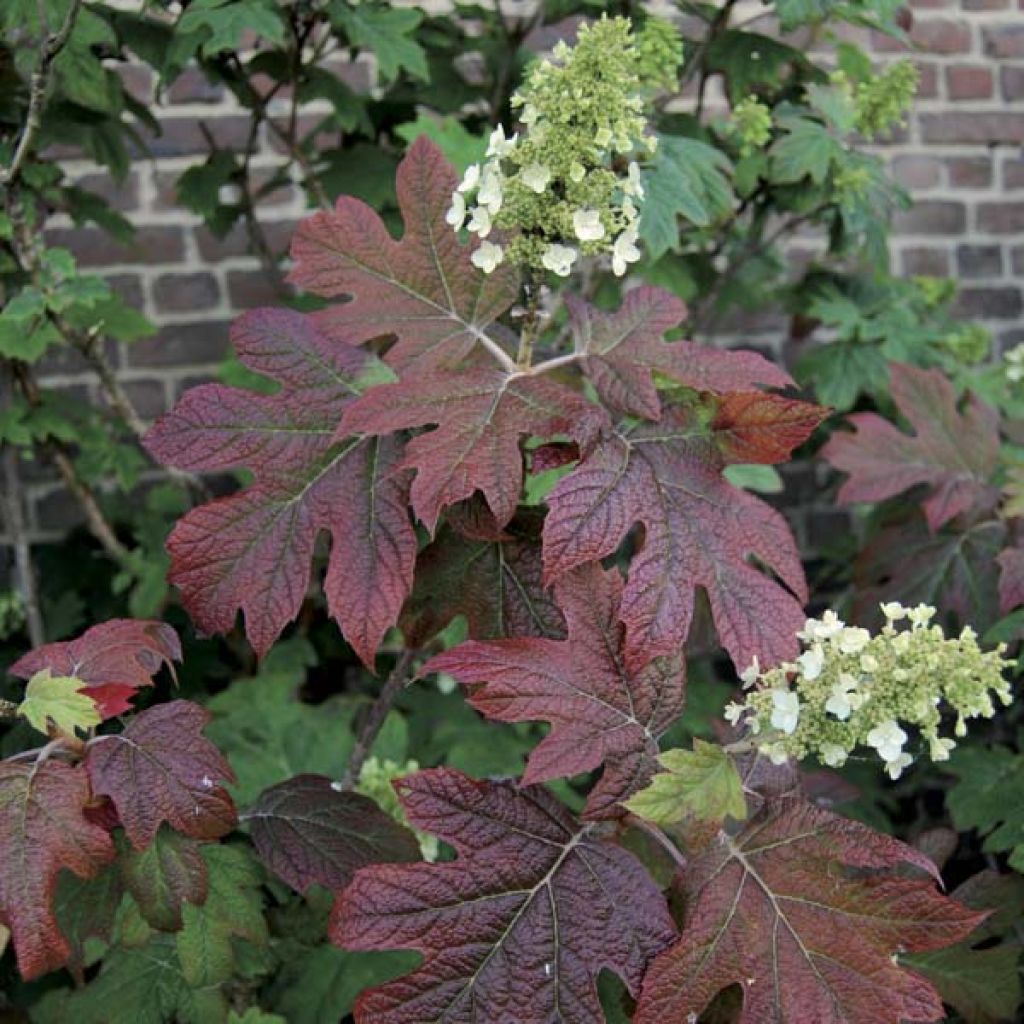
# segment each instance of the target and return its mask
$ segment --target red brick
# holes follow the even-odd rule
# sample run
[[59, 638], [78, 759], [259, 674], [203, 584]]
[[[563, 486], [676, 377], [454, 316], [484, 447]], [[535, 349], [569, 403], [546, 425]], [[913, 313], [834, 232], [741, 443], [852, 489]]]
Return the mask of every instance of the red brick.
[[[247, 309], [259, 306], [280, 304], [283, 300], [282, 292], [275, 287], [265, 271], [261, 270], [229, 271], [227, 275], [228, 300], [231, 306], [236, 309]], [[285, 285], [285, 296], [293, 293], [290, 286]]]
[[[969, 26], [965, 22], [939, 18], [917, 19], [909, 33], [912, 47], [930, 54], [946, 55], [971, 52], [971, 35]], [[878, 33], [872, 33], [872, 48], [877, 52], [884, 53], [907, 52], [907, 47], [899, 41]]]
[[1007, 100], [1017, 100], [1024, 99], [1024, 67], [1002, 67], [1000, 71], [1000, 84], [1003, 97]]
[[994, 76], [991, 68], [977, 65], [953, 65], [946, 68], [947, 93], [952, 100], [982, 99], [990, 98], [994, 90]]
[[984, 319], [1017, 319], [1024, 309], [1020, 288], [1014, 287], [982, 288], [964, 288], [960, 290], [954, 308], [955, 315], [966, 317], [976, 317]]
[[992, 111], [967, 113], [958, 111], [932, 114], [921, 114], [920, 121], [923, 141], [927, 143], [949, 143], [1018, 144], [1024, 142], [1024, 113]]
[[956, 254], [958, 272], [961, 277], [975, 279], [1000, 277], [1002, 270], [1002, 251], [999, 245], [962, 245], [957, 247]]
[[977, 211], [977, 223], [980, 230], [986, 231], [996, 234], [1013, 234], [1024, 233], [1024, 202], [992, 202], [979, 204]]
[[942, 277], [950, 276], [950, 255], [945, 250], [915, 247], [902, 250], [902, 273], [909, 275], [918, 275]]
[[894, 219], [894, 232], [904, 234], [948, 235], [953, 234], [962, 234], [966, 226], [966, 213], [963, 203], [936, 200], [917, 202], [908, 210], [899, 212]]
[[919, 77], [916, 95], [916, 99], [929, 99], [938, 97], [938, 68], [935, 64], [917, 61], [915, 63], [919, 73]]
[[983, 47], [986, 53], [993, 57], [1000, 58], [1024, 58], [1024, 25], [1017, 24], [986, 27], [982, 30]]
[[138, 174], [133, 171], [127, 174], [123, 180], [117, 180], [108, 172], [102, 172], [86, 174], [75, 179], [75, 185], [103, 199], [114, 209], [121, 212], [128, 212], [136, 210], [139, 204], [139, 185]]
[[941, 175], [941, 162], [933, 157], [917, 154], [895, 157], [892, 162], [892, 172], [895, 178], [904, 186], [911, 189], [922, 189], [934, 187], [939, 184]]
[[172, 104], [198, 103], [210, 104], [219, 102], [225, 96], [225, 89], [222, 83], [211, 81], [197, 66], [188, 66], [171, 85], [167, 92], [167, 97]]
[[116, 264], [144, 264], [148, 265], [181, 262], [184, 258], [184, 242], [182, 229], [170, 226], [142, 226], [137, 229], [130, 243], [121, 244], [104, 231], [94, 228], [51, 229], [44, 234], [50, 245], [63, 246], [71, 250], [82, 267], [106, 266]]
[[991, 159], [985, 155], [975, 157], [950, 157], [945, 160], [949, 177], [950, 184], [957, 188], [983, 188], [991, 185], [993, 178], [993, 164]]
[[[244, 225], [238, 224], [222, 239], [218, 239], [204, 226], [197, 228], [195, 232], [202, 258], [207, 261], [214, 262], [227, 258], [238, 256], [255, 256], [255, 250], [248, 237]], [[284, 254], [287, 250], [299, 221], [291, 219], [279, 221], [262, 221], [262, 228], [272, 252]]]
[[1003, 164], [1003, 188], [1009, 190], [1024, 189], [1024, 159], [1018, 158], [1007, 158]]
[[216, 307], [219, 301], [219, 287], [216, 279], [212, 274], [204, 272], [160, 275], [153, 283], [153, 297], [156, 308], [159, 312], [183, 312], [204, 310]]
[[198, 364], [214, 364], [224, 357], [228, 343], [228, 326], [226, 322], [206, 321], [191, 323], [164, 326], [154, 337], [137, 341], [125, 351], [131, 365], [135, 367], [168, 367]]
[[223, 149], [242, 150], [246, 145], [250, 129], [250, 119], [243, 115], [220, 115], [207, 118], [188, 116], [160, 120], [160, 133], [156, 135], [143, 131], [142, 136], [146, 149], [136, 154], [141, 157], [166, 157], [208, 153], [211, 147], [203, 130], [204, 125], [214, 144]]

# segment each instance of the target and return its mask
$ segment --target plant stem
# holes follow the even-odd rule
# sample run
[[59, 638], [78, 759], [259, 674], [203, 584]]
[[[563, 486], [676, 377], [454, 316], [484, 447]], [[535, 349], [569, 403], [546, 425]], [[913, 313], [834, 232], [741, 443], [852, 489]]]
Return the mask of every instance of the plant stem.
[[25, 613], [25, 622], [31, 646], [38, 647], [45, 643], [45, 630], [39, 604], [36, 578], [24, 519], [22, 491], [16, 462], [17, 456], [15, 449], [9, 444], [4, 446], [3, 457], [3, 511], [14, 552], [18, 585]]
[[656, 841], [670, 856], [679, 869], [683, 871], [687, 866], [687, 860], [685, 856], [666, 834], [656, 825], [634, 814], [627, 814], [625, 819], [626, 823], [643, 831]]
[[384, 723], [390, 710], [400, 694], [411, 681], [410, 671], [416, 652], [412, 650], [407, 650], [402, 653], [391, 672], [383, 684], [360, 727], [340, 786], [347, 791], [353, 789], [359, 781], [361, 770]]
[[82, 5], [82, 0], [72, 0], [60, 29], [46, 39], [41, 48], [39, 61], [31, 77], [29, 106], [27, 116], [10, 165], [5, 172], [0, 172], [0, 185], [10, 187], [16, 182], [31, 151], [42, 124], [42, 118], [50, 76], [53, 64], [68, 42]]
[[528, 271], [524, 284], [524, 290], [526, 301], [526, 307], [516, 360], [517, 366], [521, 369], [527, 369], [531, 366], [534, 347], [539, 333], [540, 315], [539, 317], [540, 290], [531, 274]]

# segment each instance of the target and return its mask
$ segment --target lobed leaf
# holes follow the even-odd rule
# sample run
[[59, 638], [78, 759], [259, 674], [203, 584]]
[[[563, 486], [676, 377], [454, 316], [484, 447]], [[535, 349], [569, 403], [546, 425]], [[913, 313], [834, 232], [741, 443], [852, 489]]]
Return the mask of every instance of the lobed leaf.
[[463, 246], [444, 218], [459, 178], [435, 144], [423, 135], [413, 143], [398, 169], [396, 187], [405, 230], [400, 242], [391, 237], [377, 213], [356, 198], [340, 197], [333, 211], [317, 214], [301, 224], [292, 243], [292, 282], [322, 297], [348, 299], [316, 315], [321, 329], [340, 344], [357, 344], [388, 335], [397, 339], [385, 357], [389, 365], [401, 370], [442, 361], [455, 362], [473, 349], [483, 332], [518, 298], [518, 277], [507, 263], [487, 276], [470, 263], [470, 249]]
[[[779, 461], [795, 441], [808, 435], [825, 410], [772, 396], [763, 396], [737, 413], [729, 403], [719, 406], [718, 420], [706, 421], [698, 410], [679, 403], [665, 410], [659, 423], [626, 428], [602, 441], [551, 491], [544, 531], [545, 579], [556, 580], [576, 566], [612, 555], [636, 523], [645, 527], [642, 545], [633, 557], [620, 613], [628, 631], [624, 655], [627, 668], [633, 672], [654, 657], [675, 653], [684, 643], [693, 617], [695, 587], [706, 589], [722, 644], [738, 667], [745, 668], [755, 657], [768, 666], [797, 654], [796, 633], [805, 621], [800, 602], [806, 600], [806, 586], [795, 542], [783, 517], [754, 496], [733, 487], [721, 474], [732, 453], [742, 452], [744, 463], [755, 453], [764, 461]], [[752, 556], [780, 577], [781, 585], [749, 563]], [[773, 423], [761, 413], [761, 401], [781, 411]], [[754, 409], [762, 422], [741, 427], [748, 412]]]
[[247, 634], [258, 654], [265, 654], [288, 622], [296, 617], [307, 592], [316, 536], [325, 529], [333, 539], [324, 587], [330, 612], [362, 660], [371, 667], [382, 636], [394, 624], [411, 586], [417, 543], [408, 514], [408, 478], [399, 470], [400, 446], [392, 438], [335, 437], [344, 408], [367, 387], [391, 375], [373, 356], [326, 337], [308, 317], [290, 310], [267, 310], [247, 312], [233, 325], [232, 338], [241, 361], [252, 370], [278, 381], [282, 388], [274, 395], [260, 395], [211, 383], [194, 388], [147, 434], [146, 445], [155, 457], [189, 471], [247, 466], [256, 477], [248, 489], [191, 511], [178, 522], [167, 544], [173, 560], [169, 579], [181, 588], [185, 605], [202, 630], [222, 633], [232, 629], [238, 609], [244, 613]]
[[346, 409], [338, 434], [359, 433], [384, 434], [404, 428], [435, 424], [437, 428], [408, 442], [404, 465], [417, 470], [411, 491], [412, 507], [433, 533], [442, 509], [481, 491], [499, 529], [513, 517], [522, 491], [523, 473], [520, 439], [523, 435], [550, 436], [566, 432], [585, 446], [607, 425], [603, 412], [580, 395], [543, 376], [509, 372], [494, 366], [477, 364], [457, 372], [433, 369], [406, 376], [397, 383], [380, 386]]
[[737, 391], [764, 385], [782, 388], [793, 384], [787, 373], [756, 353], [723, 350], [686, 341], [665, 342], [664, 334], [684, 321], [687, 311], [685, 305], [671, 293], [652, 287], [641, 287], [628, 292], [616, 313], [605, 313], [576, 297], [566, 296], [575, 343], [575, 351], [582, 354], [581, 365], [603, 400], [618, 411], [657, 420], [661, 409], [654, 374], [662, 374], [676, 382], [697, 390], [718, 393]]
[[126, 843], [120, 851], [118, 863], [122, 880], [146, 922], [154, 928], [165, 931], [179, 931], [183, 926], [182, 908], [186, 903], [201, 905], [207, 898], [209, 881], [207, 867], [197, 842], [162, 824], [149, 847], [143, 850], [136, 850]]
[[922, 505], [930, 528], [934, 531], [953, 518], [994, 497], [991, 482], [999, 457], [998, 417], [995, 411], [975, 397], [969, 399], [962, 413], [957, 409], [956, 392], [947, 377], [940, 370], [924, 370], [893, 362], [890, 367], [892, 396], [898, 408], [916, 432], [909, 436], [875, 413], [860, 413], [847, 418], [855, 428], [854, 434], [835, 434], [821, 453], [837, 469], [850, 475], [837, 494], [841, 503], [882, 501], [920, 484], [928, 485], [932, 492]]
[[422, 672], [445, 672], [472, 688], [468, 702], [488, 717], [509, 723], [542, 719], [551, 722], [552, 730], [531, 753], [522, 782], [532, 784], [589, 771], [604, 764], [604, 774], [588, 798], [585, 816], [606, 817], [623, 814], [618, 803], [645, 785], [657, 767], [658, 738], [682, 712], [685, 689], [685, 662], [680, 654], [656, 659], [631, 673], [622, 660], [626, 632], [619, 619], [623, 585], [618, 570], [604, 570], [593, 562], [563, 576], [554, 587], [555, 597], [568, 623], [567, 640], [527, 637], [487, 642], [470, 641], [430, 659]]
[[86, 684], [79, 693], [95, 701], [104, 719], [119, 715], [132, 708], [129, 699], [140, 687], [152, 685], [152, 678], [164, 665], [173, 672], [173, 662], [181, 660], [180, 642], [173, 628], [161, 622], [129, 619], [114, 619], [92, 627], [74, 640], [47, 644], [22, 656], [8, 671], [16, 677], [27, 679], [47, 668], [53, 676], [77, 678]]
[[18, 707], [17, 713], [22, 716], [39, 732], [48, 734], [50, 720], [60, 732], [73, 736], [76, 729], [86, 730], [100, 724], [102, 720], [98, 706], [94, 700], [82, 692], [85, 686], [82, 680], [71, 677], [53, 676], [47, 667], [32, 675], [26, 687], [24, 699]]
[[89, 821], [83, 813], [91, 795], [86, 771], [50, 758], [36, 763], [0, 761], [0, 907], [0, 922], [11, 930], [20, 973], [27, 980], [66, 964], [72, 950], [59, 928], [52, 905], [59, 872], [66, 868], [81, 878], [93, 878], [116, 854], [108, 832]]
[[380, 809], [374, 801], [358, 793], [337, 791], [326, 776], [298, 775], [266, 790], [242, 818], [250, 823], [252, 840], [258, 857], [265, 866], [299, 892], [305, 893], [314, 883], [338, 892], [346, 886], [357, 869], [373, 863], [414, 861], [420, 859], [418, 842], [413, 834]]
[[722, 989], [736, 985], [742, 990], [742, 1007], [737, 1024], [776, 1024], [810, 1020], [818, 1024], [902, 1024], [942, 1020], [942, 1001], [929, 982], [901, 965], [896, 954], [940, 948], [968, 935], [984, 916], [938, 893], [930, 880], [898, 873], [910, 865], [936, 874], [926, 857], [893, 839], [803, 802], [791, 800], [765, 809], [735, 838], [721, 834], [718, 841], [689, 865], [681, 880], [686, 910], [679, 942], [656, 958], [645, 978], [635, 1024], [696, 1019]]
[[151, 708], [134, 717], [122, 733], [96, 737], [87, 748], [85, 764], [94, 794], [110, 796], [132, 845], [141, 851], [153, 842], [161, 822], [165, 821], [183, 835], [199, 839], [219, 838], [235, 827], [236, 815], [233, 802], [220, 783], [235, 780], [228, 762], [212, 743], [202, 735], [203, 726], [211, 719], [209, 713], [195, 704], [179, 700]]
[[455, 862], [430, 865], [381, 865], [362, 869], [337, 902], [331, 924], [332, 939], [349, 949], [365, 949], [416, 948], [426, 957], [419, 969], [385, 985], [362, 992], [355, 1007], [359, 1024], [421, 1024], [425, 1020], [450, 1021], [486, 1020], [492, 1024], [545, 1024], [556, 1019], [569, 1024], [588, 1024], [603, 1019], [595, 982], [602, 968], [614, 970], [635, 994], [649, 959], [673, 939], [675, 930], [662, 896], [640, 863], [627, 851], [591, 836], [546, 790], [502, 781], [477, 781], [450, 769], [436, 769], [409, 776], [398, 787], [409, 821], [451, 843], [459, 856]]

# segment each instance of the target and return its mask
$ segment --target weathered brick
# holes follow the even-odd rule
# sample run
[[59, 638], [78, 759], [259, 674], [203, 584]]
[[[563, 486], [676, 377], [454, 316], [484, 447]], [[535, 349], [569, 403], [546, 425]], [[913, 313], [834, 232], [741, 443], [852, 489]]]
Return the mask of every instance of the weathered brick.
[[918, 85], [915, 99], [929, 99], [938, 97], [938, 67], [934, 64], [921, 61], [915, 61], [919, 74]]
[[913, 189], [924, 189], [934, 187], [939, 184], [941, 175], [941, 162], [933, 157], [920, 154], [909, 155], [896, 157], [892, 164], [892, 172], [895, 178], [905, 187]]
[[994, 58], [1024, 58], [1024, 25], [1017, 24], [1011, 25], [985, 26], [982, 31], [982, 39], [985, 52]]
[[131, 241], [127, 243], [121, 243], [105, 232], [93, 227], [77, 228], [49, 229], [45, 234], [48, 244], [68, 247], [75, 255], [81, 267], [99, 267], [120, 264], [157, 264], [181, 262], [184, 258], [184, 241], [182, 229], [172, 226], [151, 226], [138, 226]]
[[184, 70], [172, 84], [166, 93], [171, 104], [201, 103], [208, 104], [219, 102], [225, 95], [225, 89], [222, 83], [211, 81], [197, 66], [190, 66]]
[[1002, 67], [1000, 71], [1000, 85], [1003, 98], [1007, 100], [1017, 100], [1024, 99], [1024, 67]]
[[954, 308], [956, 315], [966, 317], [975, 317], [983, 319], [1017, 319], [1024, 309], [1020, 287], [973, 287], [960, 289]]
[[990, 277], [998, 277], [1002, 271], [1002, 251], [999, 245], [961, 245], [956, 249], [957, 267], [960, 277], [975, 279]]
[[125, 213], [135, 211], [139, 204], [139, 180], [137, 171], [131, 171], [121, 180], [117, 180], [108, 172], [84, 174], [75, 179], [75, 185], [105, 200], [113, 209]]
[[[967, 22], [942, 18], [923, 18], [915, 20], [909, 35], [912, 46], [927, 53], [942, 55], [971, 52], [971, 33]], [[872, 33], [872, 48], [877, 52], [885, 53], [906, 52], [907, 48], [904, 44], [880, 33]]]
[[167, 406], [165, 390], [162, 380], [132, 380], [122, 382], [122, 386], [137, 413], [146, 421], [152, 421], [167, 411]]
[[[238, 309], [247, 309], [265, 305], [281, 304], [282, 293], [269, 278], [265, 271], [259, 270], [232, 270], [227, 273], [227, 286], [229, 302], [232, 307]], [[292, 290], [285, 284], [286, 293], [290, 294]]]
[[228, 346], [228, 326], [226, 322], [208, 321], [166, 325], [154, 337], [137, 341], [127, 351], [128, 362], [135, 367], [167, 367], [217, 363], [223, 356]]
[[119, 296], [127, 304], [135, 309], [142, 310], [144, 303], [144, 294], [141, 280], [137, 274], [130, 273], [105, 275], [105, 280], [113, 292]]
[[[154, 193], [152, 201], [153, 209], [159, 211], [172, 210], [181, 212], [183, 208], [178, 200], [177, 191], [177, 183], [184, 172], [180, 169], [174, 170], [158, 170], [154, 175]], [[299, 192], [295, 185], [282, 185], [271, 192], [261, 193], [255, 203], [260, 210], [292, 203]], [[276, 171], [270, 167], [251, 170], [250, 177], [252, 189], [255, 194], [272, 179]]]
[[950, 276], [950, 255], [946, 250], [920, 247], [911, 247], [903, 250], [901, 256], [901, 266], [903, 274], [943, 277]]
[[213, 308], [218, 304], [220, 296], [218, 283], [215, 277], [207, 272], [163, 274], [153, 282], [152, 291], [155, 306], [158, 312], [187, 312], [192, 310], [199, 311]]
[[992, 202], [979, 204], [977, 211], [977, 224], [979, 229], [996, 234], [1013, 234], [1024, 233], [1024, 202]]
[[927, 143], [952, 143], [1015, 144], [1024, 142], [1024, 113], [995, 111], [973, 112], [950, 111], [936, 114], [927, 113], [920, 115], [920, 121], [923, 141]]
[[964, 11], [990, 11], [1007, 9], [1010, 5], [1010, 0], [961, 0], [961, 6]]
[[1024, 246], [1015, 246], [1010, 251], [1010, 261], [1012, 273], [1016, 276], [1024, 277]]
[[135, 155], [140, 158], [152, 155], [158, 158], [206, 153], [210, 152], [210, 142], [203, 130], [204, 125], [209, 132], [211, 141], [220, 148], [238, 151], [245, 146], [250, 130], [250, 120], [247, 116], [239, 115], [218, 114], [209, 118], [197, 118], [193, 116], [166, 117], [161, 120], [159, 134], [143, 132], [142, 137], [146, 147], [145, 151], [136, 150]]
[[946, 68], [947, 95], [954, 100], [988, 99], [992, 96], [994, 89], [994, 76], [991, 68], [977, 65], [951, 65]]
[[950, 184], [956, 188], [985, 188], [992, 184], [993, 176], [993, 164], [991, 159], [986, 156], [970, 157], [950, 157], [945, 160]]
[[1018, 158], [1007, 158], [1003, 163], [1003, 185], [1004, 189], [1011, 190], [1024, 189], [1024, 159]]
[[84, 524], [84, 516], [78, 503], [62, 488], [55, 488], [37, 499], [34, 505], [34, 519], [39, 529], [43, 531], [66, 532]]
[[[204, 227], [199, 227], [195, 232], [202, 258], [207, 261], [214, 262], [231, 257], [244, 256], [255, 256], [255, 251], [249, 239], [244, 225], [238, 224], [222, 239], [218, 239]], [[271, 251], [277, 253], [283, 253], [287, 251], [292, 236], [298, 224], [297, 220], [288, 219], [279, 221], [263, 221], [261, 225]]]
[[913, 234], [945, 235], [962, 233], [966, 226], [966, 213], [963, 203], [937, 200], [917, 202], [908, 210], [899, 212], [894, 219], [894, 229], [896, 233]]

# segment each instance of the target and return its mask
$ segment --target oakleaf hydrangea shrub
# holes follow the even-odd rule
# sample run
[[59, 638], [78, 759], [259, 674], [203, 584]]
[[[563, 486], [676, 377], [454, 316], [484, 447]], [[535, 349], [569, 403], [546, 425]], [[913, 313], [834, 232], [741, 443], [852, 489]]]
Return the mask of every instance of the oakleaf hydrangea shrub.
[[[436, 142], [418, 137], [396, 169], [397, 231], [363, 200], [345, 194], [298, 226], [289, 277], [316, 302], [248, 311], [231, 328], [236, 357], [262, 389], [211, 382], [192, 389], [145, 434], [150, 456], [187, 473], [246, 471], [237, 491], [186, 511], [169, 536], [170, 579], [198, 630], [244, 636], [262, 659], [255, 675], [205, 699], [150, 700], [183, 660], [178, 633], [164, 622], [116, 619], [24, 655], [11, 668], [24, 685], [10, 713], [46, 740], [0, 763], [0, 908], [23, 979], [66, 968], [77, 982], [39, 999], [38, 1018], [101, 1020], [158, 972], [159, 1006], [137, 999], [155, 1021], [305, 1020], [352, 1013], [357, 1024], [727, 1021], [874, 1024], [943, 1020], [948, 1002], [970, 1019], [998, 1019], [1016, 998], [1010, 981], [982, 1017], [973, 988], [950, 984], [948, 962], [991, 953], [1012, 982], [1018, 955], [987, 910], [1014, 899], [1012, 877], [989, 869], [949, 896], [928, 853], [824, 805], [822, 790], [842, 790], [847, 762], [868, 762], [872, 786], [913, 785], [915, 759], [957, 769], [987, 720], [1013, 713], [1013, 613], [1024, 599], [1019, 542], [998, 411], [936, 370], [896, 363], [887, 371], [891, 398], [912, 429], [868, 411], [829, 424], [831, 409], [796, 396], [793, 378], [759, 354], [701, 343], [678, 293], [638, 278], [651, 267], [652, 219], [688, 216], [666, 202], [666, 168], [701, 168], [709, 245], [714, 194], [746, 174], [837, 191], [831, 213], [851, 221], [877, 182], [873, 163], [844, 159], [846, 134], [885, 132], [903, 116], [915, 76], [900, 64], [873, 85], [855, 62], [807, 84], [805, 109], [773, 102], [756, 79], [704, 139], [655, 132], [660, 100], [687, 72], [679, 33], [656, 19], [599, 18], [531, 64], [482, 140], [483, 156], [456, 169]], [[792, 530], [756, 488], [821, 430], [832, 431], [824, 457], [847, 476], [838, 499], [892, 511], [904, 558], [935, 559], [936, 544], [977, 545], [1000, 576], [989, 592], [956, 579], [917, 601], [900, 592], [922, 572], [877, 578], [872, 607], [806, 617], [810, 593]], [[370, 701], [333, 691], [316, 704], [297, 695], [317, 678], [306, 619], [319, 600], [369, 680]], [[408, 9], [340, 4], [352, 40], [412, 25]], [[210, 48], [229, 30], [210, 4], [188, 10]], [[808, 136], [836, 154], [800, 170]], [[383, 64], [417, 63], [402, 49], [377, 53]], [[909, 511], [883, 507], [919, 487]]]

